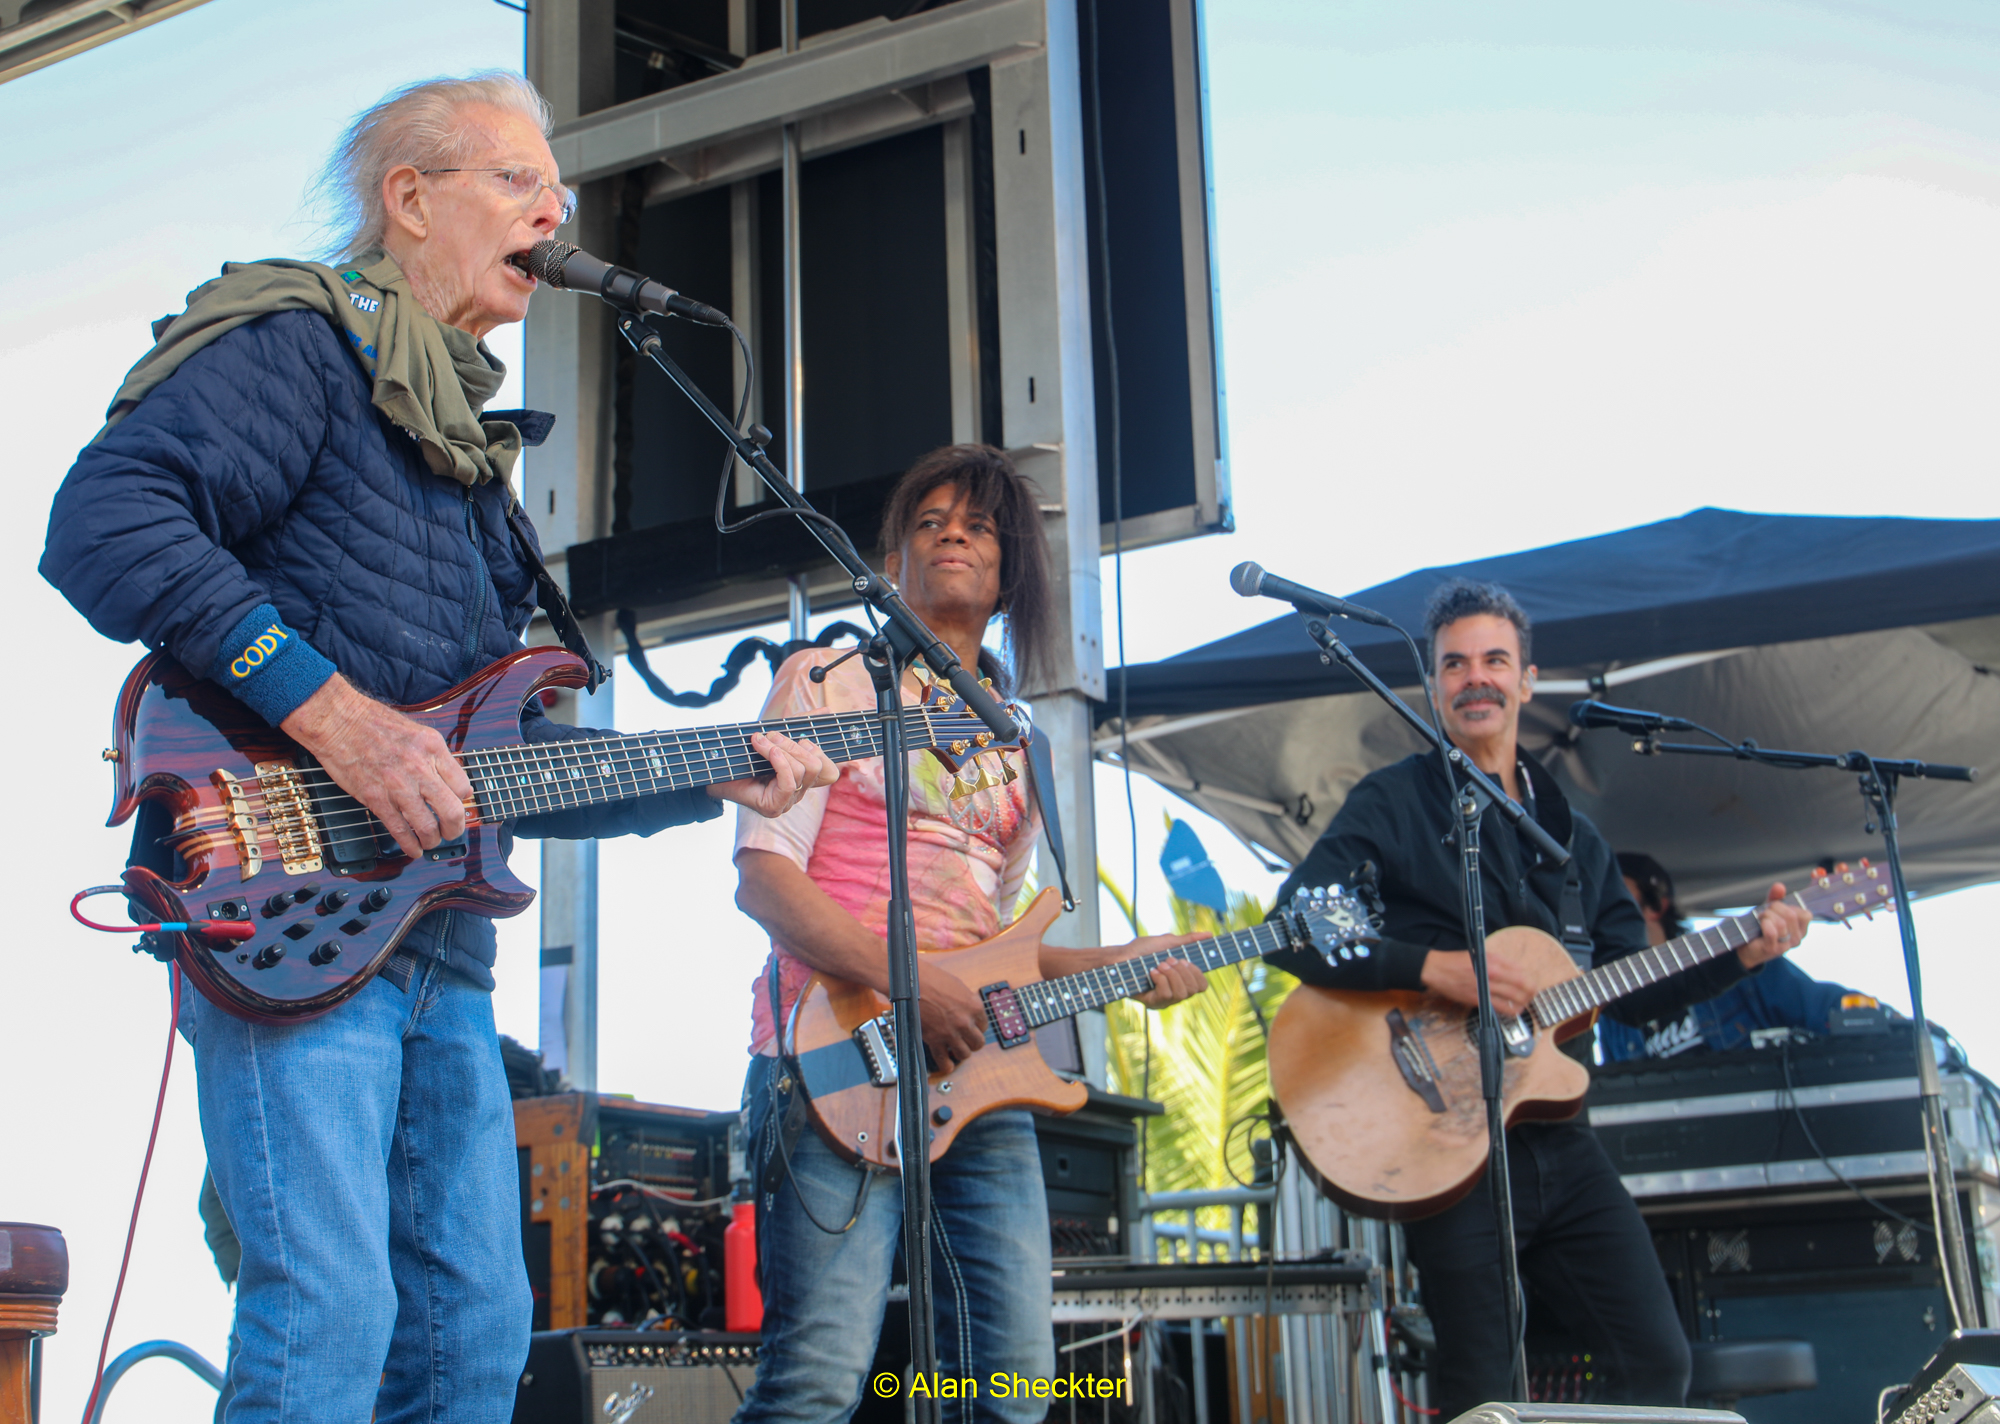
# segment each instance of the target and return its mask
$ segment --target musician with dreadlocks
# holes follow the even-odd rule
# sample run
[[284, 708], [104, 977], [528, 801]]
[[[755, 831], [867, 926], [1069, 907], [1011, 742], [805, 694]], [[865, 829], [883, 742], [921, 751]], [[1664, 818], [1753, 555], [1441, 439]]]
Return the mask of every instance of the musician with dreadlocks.
[[[1040, 827], [1021, 754], [1009, 751], [1017, 778], [953, 800], [954, 774], [925, 754], [911, 757], [908, 805], [888, 814], [881, 758], [845, 765], [837, 781], [776, 819], [738, 818], [738, 905], [772, 935], [772, 954], [752, 988], [751, 1065], [743, 1092], [759, 1196], [764, 1321], [758, 1378], [737, 1416], [738, 1424], [780, 1420], [828, 1424], [852, 1415], [874, 1354], [901, 1232], [902, 1196], [892, 1181], [867, 1192], [850, 1229], [834, 1234], [854, 1210], [862, 1174], [807, 1130], [784, 1150], [790, 1169], [768, 1174], [784, 1119], [773, 1103], [789, 1085], [777, 1054], [772, 998], [780, 1000], [780, 1024], [815, 971], [887, 992], [888, 835], [907, 829], [915, 930], [920, 951], [962, 948], [993, 936], [1013, 919]], [[991, 447], [959, 444], [920, 457], [891, 493], [882, 523], [886, 570], [914, 612], [1005, 696], [1048, 669], [1053, 615], [1039, 492]], [[968, 1124], [933, 1168], [932, 1250], [941, 1374], [982, 1380], [997, 1370], [1040, 1380], [1054, 1373], [1048, 1224], [1036, 1133], [1025, 1109], [993, 1111]], [[858, 657], [831, 667], [840, 651], [805, 649], [783, 664], [762, 714], [767, 718], [876, 709], [873, 681]], [[918, 970], [923, 1037], [935, 1063], [948, 1069], [986, 1044], [986, 1016], [977, 990], [931, 963]], [[1161, 937], [1122, 948], [1041, 949], [1043, 978], [1073, 973], [1182, 941]], [[985, 1398], [945, 1401], [953, 1419], [1040, 1420], [1047, 1401]], [[1143, 1003], [1164, 1007], [1206, 987], [1191, 965], [1172, 959], [1157, 969]], [[982, 642], [993, 617], [1005, 618], [1006, 656], [998, 659]], [[904, 701], [920, 696], [920, 676], [907, 675]]]

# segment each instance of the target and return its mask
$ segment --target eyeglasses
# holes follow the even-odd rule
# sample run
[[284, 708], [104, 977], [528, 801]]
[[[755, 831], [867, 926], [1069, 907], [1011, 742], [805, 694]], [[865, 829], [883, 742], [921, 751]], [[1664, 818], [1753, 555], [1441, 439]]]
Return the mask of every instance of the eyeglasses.
[[569, 223], [576, 214], [578, 202], [575, 192], [558, 183], [549, 183], [538, 171], [531, 168], [445, 168], [433, 170], [419, 170], [426, 175], [447, 173], [480, 172], [497, 174], [524, 209], [534, 205], [544, 188], [554, 193], [561, 207], [559, 225]]

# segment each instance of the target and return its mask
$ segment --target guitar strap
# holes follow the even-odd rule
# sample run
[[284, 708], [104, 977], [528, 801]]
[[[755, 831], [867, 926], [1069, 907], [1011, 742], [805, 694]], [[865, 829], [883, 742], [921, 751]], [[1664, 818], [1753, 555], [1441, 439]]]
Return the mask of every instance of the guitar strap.
[[1580, 877], [1573, 857], [1566, 869], [1560, 909], [1560, 918], [1563, 944], [1578, 969], [1587, 973], [1594, 965], [1594, 943], [1589, 933], [1581, 892]]
[[[777, 1065], [772, 1084], [772, 1109], [767, 1115], [766, 1138], [757, 1187], [760, 1197], [758, 1223], [760, 1231], [785, 1174], [786, 1164], [808, 1122], [808, 1108], [797, 1058], [785, 1051], [780, 987], [780, 967], [775, 950], [767, 961], [765, 977], [769, 998]], [[759, 1261], [764, 1259], [760, 1234]]]
[[586, 691], [594, 693], [610, 676], [610, 671], [596, 660], [585, 635], [563, 591], [545, 565], [537, 549], [537, 542], [524, 510], [517, 500], [509, 499], [506, 512], [507, 523], [520, 559], [533, 576], [537, 587], [538, 603], [563, 646], [583, 660], [588, 670]]
[[[1564, 882], [1558, 911], [1562, 942], [1579, 972], [1589, 972], [1594, 966], [1594, 943], [1588, 931], [1588, 920], [1582, 900], [1580, 876], [1573, 854], [1564, 871]], [[1533, 773], [1528, 769], [1527, 758], [1521, 757], [1520, 779], [1531, 815], [1535, 809], [1535, 791]]]
[[1026, 748], [1029, 786], [1034, 803], [1040, 814], [1051, 858], [1055, 866], [1065, 911], [1074, 911], [1076, 903], [1067, 878], [1066, 857], [1059, 810], [1043, 790], [1054, 783], [1051, 746], [1047, 735], [1038, 727], [1031, 726]]

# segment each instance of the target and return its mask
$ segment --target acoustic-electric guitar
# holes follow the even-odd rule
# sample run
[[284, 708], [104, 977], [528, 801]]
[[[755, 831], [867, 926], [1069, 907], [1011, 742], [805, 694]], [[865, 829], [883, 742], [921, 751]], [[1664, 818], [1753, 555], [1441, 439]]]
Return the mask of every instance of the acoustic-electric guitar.
[[[189, 873], [176, 882], [136, 866], [123, 875], [129, 894], [166, 922], [247, 921], [255, 931], [248, 940], [193, 933], [170, 936], [183, 971], [219, 1006], [252, 1022], [297, 1022], [324, 1014], [364, 988], [419, 919], [437, 909], [506, 918], [527, 909], [535, 895], [508, 871], [501, 853], [501, 829], [516, 818], [752, 777], [770, 769], [748, 742], [752, 732], [773, 731], [816, 744], [836, 763], [881, 756], [881, 723], [873, 711], [534, 744], [521, 742], [520, 709], [544, 688], [586, 684], [583, 661], [564, 649], [543, 647], [514, 652], [429, 702], [398, 710], [441, 733], [475, 789], [464, 836], [412, 859], [402, 854], [379, 820], [332, 782], [310, 754], [217, 685], [160, 654], [149, 655], [127, 676], [114, 716], [112, 826], [126, 821], [148, 800], [161, 800], [173, 816], [164, 844], [181, 854]], [[1000, 779], [967, 762], [1001, 746], [947, 689], [933, 687], [922, 704], [902, 710], [904, 740], [910, 751], [927, 750], [955, 771], [954, 797], [1013, 778], [1003, 760]]]
[[[1486, 1170], [1488, 1138], [1472, 1010], [1439, 996], [1415, 992], [1349, 992], [1302, 986], [1290, 995], [1272, 1023], [1269, 1051], [1271, 1088], [1306, 1167], [1328, 1196], [1358, 1215], [1399, 1222], [1443, 1212], [1470, 1191]], [[1577, 1113], [1590, 1084], [1588, 1071], [1557, 1046], [1589, 1029], [1602, 1005], [1742, 946], [1762, 934], [1756, 914], [1746, 914], [1580, 973], [1561, 943], [1530, 927], [1508, 927], [1489, 934], [1489, 946], [1520, 961], [1536, 991], [1525, 1015], [1501, 1020], [1504, 1047], [1503, 1110], [1506, 1122], [1565, 1119]], [[1805, 889], [1786, 898], [1823, 920], [1842, 921], [1893, 901], [1888, 875], [1864, 861], [1811, 877]]]
[[[1056, 892], [1044, 889], [1015, 923], [995, 937], [961, 949], [925, 952], [924, 961], [948, 970], [980, 996], [987, 1017], [985, 1045], [950, 1070], [928, 1075], [930, 1160], [942, 1157], [965, 1125], [992, 1110], [1017, 1105], [1063, 1114], [1084, 1106], [1088, 1089], [1058, 1076], [1044, 1062], [1034, 1041], [1035, 1029], [1152, 987], [1151, 970], [1170, 959], [1182, 959], [1204, 973], [1278, 950], [1309, 947], [1330, 958], [1363, 955], [1376, 934], [1365, 906], [1338, 888], [1301, 892], [1286, 910], [1259, 925], [1054, 979], [1042, 980], [1039, 959], [1043, 935], [1060, 911]], [[786, 1051], [795, 1056], [814, 1127], [835, 1151], [852, 1161], [890, 1170], [899, 1165], [895, 1030], [887, 1001], [863, 984], [818, 974], [807, 983], [787, 1020]]]

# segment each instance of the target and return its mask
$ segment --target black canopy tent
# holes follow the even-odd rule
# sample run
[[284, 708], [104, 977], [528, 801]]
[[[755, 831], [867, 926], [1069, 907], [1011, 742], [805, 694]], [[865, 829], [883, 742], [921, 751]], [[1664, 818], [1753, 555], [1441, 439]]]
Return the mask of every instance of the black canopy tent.
[[[1680, 518], [1550, 547], [1416, 572], [1351, 596], [1420, 633], [1423, 607], [1436, 584], [1455, 575], [1506, 585], [1534, 619], [1533, 656], [1542, 673], [1536, 698], [1523, 711], [1523, 738], [1619, 849], [1646, 850], [1669, 866], [1690, 908], [1735, 906], [1820, 858], [1880, 857], [1851, 776], [1827, 771], [1784, 772], [1729, 759], [1634, 756], [1629, 736], [1569, 728], [1567, 705], [1601, 686], [1607, 699], [1672, 713], [1768, 746], [1974, 764], [1993, 773], [1976, 784], [1905, 782], [1900, 802], [1908, 876], [1919, 894], [2000, 878], [2000, 522], [1802, 517], [1701, 509]], [[1127, 675], [1132, 767], [1186, 797], [1246, 839], [1289, 862], [1305, 852], [1359, 777], [1416, 749], [1417, 739], [1348, 674], [1323, 665], [1295, 615], [1290, 614], [1160, 662], [1115, 671], [1096, 746], [1102, 760], [1118, 757], [1117, 678]], [[1417, 695], [1407, 648], [1389, 631], [1342, 622], [1340, 635], [1378, 674]]]

